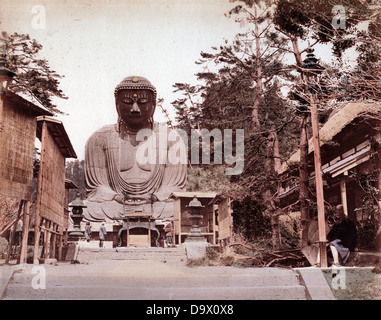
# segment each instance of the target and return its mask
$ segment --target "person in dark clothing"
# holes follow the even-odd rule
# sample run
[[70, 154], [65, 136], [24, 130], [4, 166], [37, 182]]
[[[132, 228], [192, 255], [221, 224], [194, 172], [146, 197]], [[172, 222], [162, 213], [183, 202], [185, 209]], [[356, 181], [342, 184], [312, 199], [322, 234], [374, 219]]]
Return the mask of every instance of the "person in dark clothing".
[[328, 244], [328, 262], [334, 265], [344, 265], [347, 261], [349, 257], [350, 253], [354, 251], [356, 247], [358, 238], [355, 224], [345, 215], [344, 210], [342, 205], [338, 205], [335, 209], [335, 223], [329, 232], [327, 236]]
[[92, 232], [90, 222], [87, 222], [85, 228], [85, 233], [84, 233], [86, 241], [89, 242], [90, 242], [91, 238], [91, 234]]

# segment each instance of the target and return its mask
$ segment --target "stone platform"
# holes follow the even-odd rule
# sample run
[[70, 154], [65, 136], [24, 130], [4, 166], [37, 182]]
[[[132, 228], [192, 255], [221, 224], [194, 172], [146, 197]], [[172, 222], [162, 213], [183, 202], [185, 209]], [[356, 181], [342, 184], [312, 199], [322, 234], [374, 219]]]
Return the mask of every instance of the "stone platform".
[[[99, 248], [99, 240], [92, 240], [89, 242], [88, 242], [85, 240], [82, 240], [78, 241], [78, 246], [81, 248]], [[103, 248], [113, 248], [113, 241], [104, 241], [103, 244]]]

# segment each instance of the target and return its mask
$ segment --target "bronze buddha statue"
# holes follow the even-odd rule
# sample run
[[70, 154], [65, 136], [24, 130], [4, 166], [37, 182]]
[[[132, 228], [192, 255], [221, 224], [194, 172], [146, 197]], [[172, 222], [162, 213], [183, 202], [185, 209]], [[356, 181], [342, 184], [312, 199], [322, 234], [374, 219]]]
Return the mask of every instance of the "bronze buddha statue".
[[[85, 149], [85, 173], [87, 192], [87, 207], [83, 216], [90, 221], [109, 221], [122, 216], [127, 211], [153, 211], [153, 218], [167, 218], [173, 216], [173, 202], [168, 198], [171, 192], [184, 190], [187, 179], [187, 163], [174, 164], [169, 161], [162, 161], [163, 156], [168, 157], [171, 150], [171, 146], [181, 140], [179, 135], [177, 142], [167, 139], [168, 135], [160, 135], [158, 132], [169, 129], [153, 122], [153, 117], [156, 105], [156, 89], [145, 77], [130, 76], [126, 78], [116, 87], [114, 92], [118, 117], [118, 123], [105, 126], [98, 130], [88, 139]], [[138, 152], [143, 143], [146, 152], [150, 153], [155, 161], [140, 161], [145, 152]], [[150, 133], [156, 137], [151, 144], [146, 143]], [[144, 141], [138, 134], [142, 132], [146, 132]], [[157, 201], [151, 203], [153, 193]], [[166, 139], [165, 143], [159, 139]]]

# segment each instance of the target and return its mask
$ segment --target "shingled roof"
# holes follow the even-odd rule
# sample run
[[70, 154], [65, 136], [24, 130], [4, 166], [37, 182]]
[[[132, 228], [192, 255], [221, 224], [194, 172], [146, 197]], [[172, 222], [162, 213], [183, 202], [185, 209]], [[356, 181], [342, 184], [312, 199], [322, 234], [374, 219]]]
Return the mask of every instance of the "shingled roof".
[[77, 158], [77, 156], [62, 122], [56, 118], [45, 116], [38, 116], [37, 119], [37, 136], [41, 141], [42, 127], [42, 121], [47, 121], [48, 129], [51, 133], [62, 154], [63, 154], [65, 158]]

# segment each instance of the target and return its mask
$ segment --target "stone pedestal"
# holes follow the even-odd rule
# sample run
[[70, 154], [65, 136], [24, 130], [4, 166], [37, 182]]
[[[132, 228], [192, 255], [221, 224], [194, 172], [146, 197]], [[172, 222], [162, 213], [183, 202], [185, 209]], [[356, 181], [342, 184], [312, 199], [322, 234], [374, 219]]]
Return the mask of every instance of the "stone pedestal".
[[201, 210], [202, 206], [200, 201], [195, 196], [193, 200], [189, 203], [190, 213], [190, 218], [192, 222], [191, 231], [190, 229], [190, 234], [186, 239], [184, 243], [185, 250], [187, 255], [188, 259], [198, 259], [203, 258], [206, 254], [206, 249], [209, 245], [205, 237], [202, 236], [200, 227], [199, 226], [200, 222], [203, 217]]
[[204, 237], [205, 241], [185, 241], [183, 245], [184, 245], [186, 254], [188, 259], [200, 259], [206, 256], [206, 248], [211, 245], [206, 241]]

